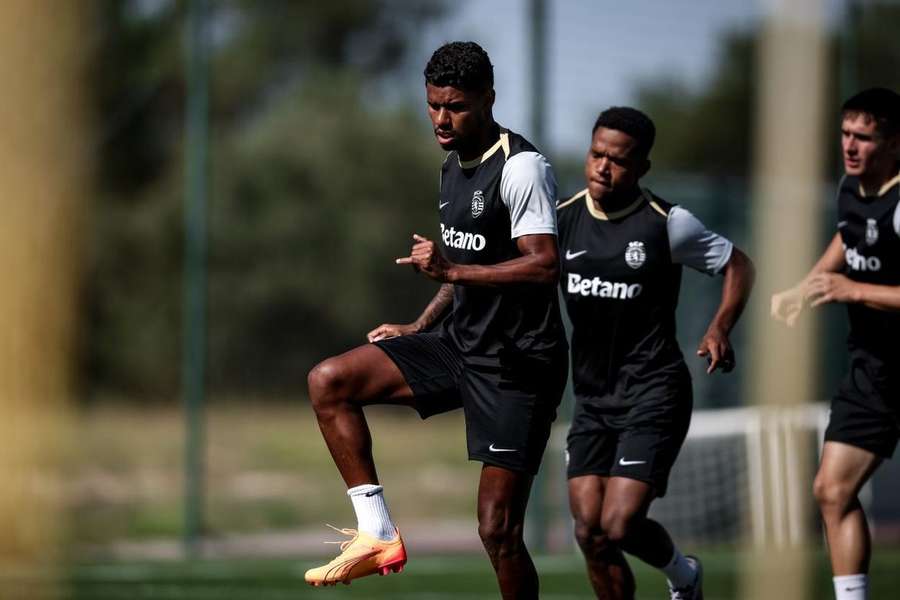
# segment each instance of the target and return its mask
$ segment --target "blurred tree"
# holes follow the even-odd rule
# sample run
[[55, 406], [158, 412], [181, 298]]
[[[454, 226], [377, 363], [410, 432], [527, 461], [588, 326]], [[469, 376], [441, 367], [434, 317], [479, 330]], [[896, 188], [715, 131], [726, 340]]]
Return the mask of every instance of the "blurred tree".
[[653, 152], [654, 168], [658, 170], [728, 174], [742, 173], [749, 161], [751, 145], [753, 98], [753, 80], [755, 34], [741, 32], [728, 35], [723, 39], [719, 62], [707, 85], [697, 92], [693, 92], [677, 81], [666, 79], [642, 85], [638, 91], [638, 104], [651, 115], [658, 129], [657, 140]]
[[394, 258], [408, 252], [413, 231], [435, 237], [436, 175], [442, 154], [404, 111], [374, 113], [357, 100], [358, 86], [352, 79], [342, 81], [329, 74], [320, 85], [305, 86], [274, 104], [245, 132], [219, 144], [220, 156], [215, 172], [211, 230], [210, 351], [212, 382], [222, 389], [268, 390], [305, 385], [306, 372], [317, 360], [365, 342], [364, 334], [383, 320], [413, 320], [437, 288], [394, 264]]
[[[411, 231], [435, 233], [434, 202], [440, 155], [428, 133], [417, 98], [409, 105], [388, 105], [367, 93], [395, 75], [408, 57], [423, 23], [441, 13], [440, 0], [412, 3], [389, 0], [345, 0], [336, 4], [305, 0], [235, 0], [211, 3], [212, 72], [211, 111], [212, 196], [210, 200], [209, 345], [211, 389], [218, 391], [299, 392], [307, 370], [318, 359], [363, 341], [366, 330], [384, 319], [413, 319], [435, 288], [394, 265], [392, 258], [406, 251]], [[96, 196], [89, 220], [91, 226], [81, 340], [82, 380], [87, 395], [126, 394], [147, 398], [178, 397], [181, 318], [184, 81], [183, 50], [185, 2], [162, 0], [105, 0], [97, 10], [91, 82], [97, 127]]]
[[[693, 90], [676, 80], [666, 79], [650, 81], [638, 86], [637, 104], [652, 116], [658, 128], [658, 135], [653, 154], [654, 169], [716, 175], [748, 175], [752, 162], [757, 47], [759, 42], [759, 29], [755, 27], [728, 33], [723, 37], [718, 61], [711, 76], [700, 89]], [[827, 42], [830, 87], [825, 96], [831, 100], [826, 112], [828, 137], [824, 142], [837, 144], [838, 121], [836, 115], [847, 91], [840, 89], [842, 61], [850, 60], [854, 63], [847, 66], [859, 89], [878, 85], [900, 90], [900, 37], [893, 26], [900, 21], [900, 3], [893, 1], [873, 1], [861, 6], [859, 17], [853, 22], [839, 21]], [[828, 173], [837, 173], [839, 153], [831, 152]], [[848, 43], [855, 50], [851, 56], [841, 54], [842, 43], [846, 49]]]

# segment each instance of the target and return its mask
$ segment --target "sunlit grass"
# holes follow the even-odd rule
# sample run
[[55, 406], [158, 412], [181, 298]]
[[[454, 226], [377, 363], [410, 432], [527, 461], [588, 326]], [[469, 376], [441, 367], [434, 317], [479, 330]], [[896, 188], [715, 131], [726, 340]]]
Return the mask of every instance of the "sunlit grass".
[[[213, 403], [207, 410], [206, 443], [206, 485], [207, 529], [211, 534], [303, 527], [350, 520], [351, 512], [344, 485], [332, 463], [309, 406], [304, 402], [276, 403], [248, 400]], [[142, 407], [131, 404], [110, 404], [89, 408], [78, 415], [76, 453], [67, 459], [64, 488], [69, 507], [73, 543], [98, 544], [124, 538], [177, 537], [181, 533], [184, 425], [178, 408]], [[423, 421], [410, 410], [379, 406], [368, 411], [379, 472], [394, 513], [408, 519], [427, 519], [437, 515], [444, 519], [473, 518], [478, 465], [467, 462], [461, 413], [446, 415]]]

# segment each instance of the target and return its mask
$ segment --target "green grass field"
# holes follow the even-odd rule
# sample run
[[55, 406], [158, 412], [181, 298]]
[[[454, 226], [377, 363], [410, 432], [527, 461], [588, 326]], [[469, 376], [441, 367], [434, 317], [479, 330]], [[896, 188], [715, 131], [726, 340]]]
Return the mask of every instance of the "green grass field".
[[[0, 570], [0, 598], [26, 598], [44, 589], [70, 600], [279, 600], [351, 598], [377, 600], [485, 600], [498, 598], [493, 576], [486, 559], [480, 556], [414, 557], [402, 574], [367, 578], [333, 588], [310, 588], [302, 581], [303, 573], [313, 562], [280, 559], [178, 562], [138, 562], [76, 565], [70, 568], [61, 582], [50, 583], [45, 575]], [[547, 600], [570, 600], [592, 597], [579, 555], [540, 557], [537, 562], [542, 584], [541, 598]], [[706, 575], [705, 600], [729, 600], [738, 597], [740, 563], [734, 550], [708, 547], [702, 554]], [[900, 549], [878, 548], [873, 559], [871, 600], [895, 599], [900, 588]], [[665, 581], [656, 571], [633, 561], [638, 583], [638, 599], [665, 598]], [[830, 577], [824, 555], [816, 555], [813, 598], [831, 598]]]
[[[210, 534], [241, 533], [319, 526], [326, 522], [343, 523], [352, 519], [351, 505], [344, 496], [346, 489], [330, 457], [307, 402], [277, 404], [248, 399], [211, 405], [206, 412], [206, 529]], [[183, 416], [176, 407], [121, 405], [110, 403], [87, 408], [77, 419], [78, 443], [64, 464], [62, 489], [70, 516], [70, 539], [74, 545], [101, 545], [117, 540], [177, 538], [181, 535], [184, 431]], [[410, 410], [378, 407], [368, 412], [381, 479], [390, 493], [391, 509], [407, 522], [441, 516], [448, 519], [472, 519], [479, 464], [466, 461], [464, 428], [460, 411], [423, 422]]]
[[[485, 556], [479, 554], [439, 556], [414, 554], [403, 574], [362, 579], [350, 586], [322, 589], [309, 588], [302, 579], [306, 569], [317, 564], [315, 559], [261, 558], [205, 560], [191, 562], [136, 560], [114, 550], [119, 541], [140, 544], [168, 541], [178, 556], [182, 503], [181, 494], [183, 426], [179, 413], [171, 408], [99, 405], [79, 414], [79, 448], [68, 457], [62, 487], [67, 503], [69, 530], [64, 555], [71, 561], [59, 577], [0, 566], [0, 599], [121, 600], [253, 600], [347, 598], [382, 600], [498, 599], [494, 577]], [[321, 523], [352, 524], [352, 509], [306, 404], [274, 405], [249, 401], [215, 405], [208, 410], [207, 451], [207, 531], [212, 540], [228, 534], [311, 531], [327, 540], [330, 533]], [[411, 530], [413, 524], [433, 526], [440, 519], [474, 531], [475, 493], [479, 465], [466, 461], [461, 415], [448, 415], [424, 422], [396, 409], [370, 413], [380, 473], [390, 492], [392, 512]], [[541, 599], [558, 600], [592, 597], [580, 556], [569, 552], [537, 559], [542, 584]], [[700, 548], [706, 575], [706, 600], [736, 599], [742, 564], [733, 548]], [[872, 565], [872, 600], [900, 598], [900, 546], [877, 548]], [[639, 599], [665, 599], [665, 580], [655, 571], [634, 561]], [[832, 598], [829, 569], [821, 547], [816, 557], [814, 597], [818, 600]], [[567, 520], [562, 483], [551, 480], [551, 513]], [[322, 561], [334, 548], [322, 546]], [[300, 552], [318, 552], [318, 547]]]

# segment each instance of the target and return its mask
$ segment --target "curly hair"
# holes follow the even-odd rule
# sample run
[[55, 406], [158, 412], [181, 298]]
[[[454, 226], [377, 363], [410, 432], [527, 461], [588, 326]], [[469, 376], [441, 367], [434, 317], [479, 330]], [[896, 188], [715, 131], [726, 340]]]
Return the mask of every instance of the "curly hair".
[[489, 90], [493, 88], [493, 67], [487, 54], [481, 46], [474, 42], [457, 42], [447, 43], [436, 50], [427, 64], [424, 71], [426, 83], [441, 87], [450, 86], [465, 91], [474, 91]]
[[841, 111], [842, 117], [854, 117], [861, 114], [869, 115], [876, 123], [876, 129], [883, 137], [890, 138], [900, 133], [900, 96], [892, 90], [885, 88], [870, 88], [859, 93], [848, 99], [843, 105]]
[[596, 120], [592, 130], [592, 136], [599, 127], [621, 131], [638, 141], [636, 149], [645, 159], [649, 154], [655, 140], [656, 131], [654, 123], [647, 115], [636, 109], [629, 107], [611, 107], [601, 112]]

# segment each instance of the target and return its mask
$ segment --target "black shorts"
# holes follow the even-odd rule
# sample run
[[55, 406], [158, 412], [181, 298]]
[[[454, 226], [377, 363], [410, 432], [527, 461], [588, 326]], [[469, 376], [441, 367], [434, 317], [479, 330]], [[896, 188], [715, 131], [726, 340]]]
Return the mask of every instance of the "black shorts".
[[866, 450], [884, 458], [891, 458], [900, 438], [900, 377], [895, 366], [888, 365], [863, 350], [850, 348], [850, 370], [832, 400], [829, 423], [825, 433], [825, 440], [845, 443]]
[[669, 474], [686, 436], [689, 427], [692, 408], [692, 391], [689, 383], [680, 385], [666, 393], [660, 400], [627, 408], [600, 407], [589, 402], [578, 401], [567, 441], [566, 457], [568, 478], [590, 475], [624, 477], [645, 482], [653, 486], [657, 497], [665, 496]]
[[552, 357], [518, 356], [514, 359], [473, 361], [461, 356], [452, 343], [435, 333], [424, 333], [392, 338], [376, 343], [398, 367], [414, 394], [415, 408], [423, 419], [432, 415], [463, 407], [465, 415], [468, 453], [469, 459], [517, 471], [537, 472], [566, 382], [568, 367], [567, 354], [564, 350]]

